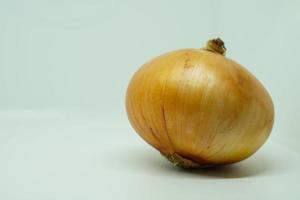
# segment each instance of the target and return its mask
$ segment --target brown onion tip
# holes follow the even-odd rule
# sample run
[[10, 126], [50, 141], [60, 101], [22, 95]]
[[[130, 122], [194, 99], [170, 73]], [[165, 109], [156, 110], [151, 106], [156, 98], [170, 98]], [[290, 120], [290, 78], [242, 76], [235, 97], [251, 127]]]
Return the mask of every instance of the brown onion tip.
[[226, 51], [226, 49], [224, 43], [220, 38], [215, 38], [217, 39], [212, 39], [208, 41], [205, 49], [209, 51], [210, 51], [221, 54], [221, 55], [225, 55]]
[[171, 162], [174, 166], [186, 169], [193, 168], [204, 168], [209, 166], [211, 165], [205, 164], [200, 164], [189, 159], [185, 158], [180, 155], [176, 153], [171, 153], [173, 154], [167, 153], [169, 154], [161, 153], [165, 158]]

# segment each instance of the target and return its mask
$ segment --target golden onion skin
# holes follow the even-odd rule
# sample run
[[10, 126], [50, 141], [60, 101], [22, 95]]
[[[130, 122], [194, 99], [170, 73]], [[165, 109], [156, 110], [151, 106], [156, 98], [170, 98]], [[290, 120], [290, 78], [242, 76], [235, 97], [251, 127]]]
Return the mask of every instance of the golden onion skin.
[[[191, 167], [220, 165], [238, 162], [250, 156], [261, 147], [268, 137], [272, 129], [274, 118], [274, 108], [271, 97], [263, 86], [253, 75], [240, 65], [224, 56], [225, 51], [219, 51], [215, 48], [211, 49], [209, 43], [217, 40], [209, 40], [207, 48], [200, 49], [182, 49], [165, 54], [153, 59], [142, 66], [134, 75], [128, 87], [126, 97], [126, 106], [128, 117], [132, 126], [143, 139], [158, 150], [167, 158], [176, 165], [184, 167]], [[225, 48], [222, 42], [221, 47]]]

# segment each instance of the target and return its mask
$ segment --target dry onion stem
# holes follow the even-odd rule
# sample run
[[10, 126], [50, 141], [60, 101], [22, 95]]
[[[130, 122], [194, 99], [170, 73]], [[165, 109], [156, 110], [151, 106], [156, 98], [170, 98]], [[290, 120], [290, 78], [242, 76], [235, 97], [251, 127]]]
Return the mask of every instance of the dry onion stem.
[[165, 54], [153, 59], [142, 66], [134, 75], [128, 87], [126, 99], [126, 106], [129, 119], [136, 132], [147, 142], [158, 150], [169, 160], [177, 166], [188, 167], [206, 166], [228, 164], [240, 161], [252, 155], [267, 139], [272, 129], [274, 118], [274, 109], [271, 97], [259, 81], [243, 67], [237, 63], [225, 57], [226, 49], [222, 40], [218, 38], [208, 41], [207, 46], [201, 49], [182, 49]]

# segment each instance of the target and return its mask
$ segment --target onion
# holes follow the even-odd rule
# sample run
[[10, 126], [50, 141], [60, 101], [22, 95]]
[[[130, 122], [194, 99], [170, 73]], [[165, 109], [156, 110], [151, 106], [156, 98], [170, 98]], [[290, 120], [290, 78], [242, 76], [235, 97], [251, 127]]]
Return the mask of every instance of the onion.
[[207, 41], [207, 47], [200, 49], [184, 49], [173, 51], [155, 58], [143, 65], [134, 75], [127, 89], [126, 102], [126, 107], [130, 123], [139, 135], [175, 165], [186, 168], [231, 164], [242, 160], [248, 157], [258, 150], [267, 139], [272, 129], [274, 118], [274, 108], [271, 97], [261, 83], [241, 65], [225, 57], [226, 49], [222, 40], [218, 38]]

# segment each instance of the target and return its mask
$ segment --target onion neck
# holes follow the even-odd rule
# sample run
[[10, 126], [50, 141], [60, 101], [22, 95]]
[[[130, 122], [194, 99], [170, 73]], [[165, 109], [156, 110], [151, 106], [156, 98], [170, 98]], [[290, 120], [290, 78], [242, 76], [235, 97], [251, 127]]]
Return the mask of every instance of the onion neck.
[[220, 54], [224, 56], [225, 56], [226, 50], [225, 45], [224, 47], [224, 42], [219, 38], [215, 38], [217, 39], [212, 39], [208, 41], [205, 48], [204, 49], [212, 52]]

